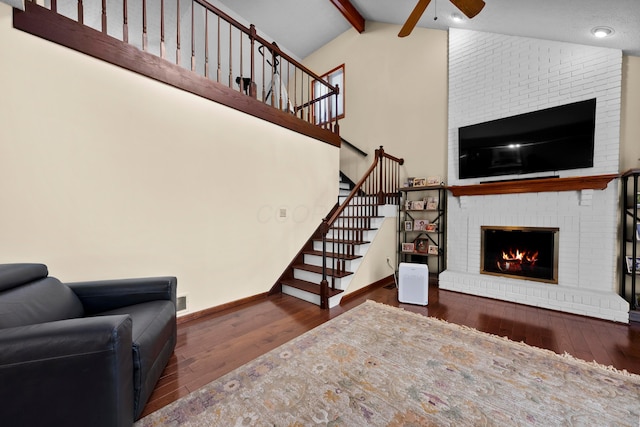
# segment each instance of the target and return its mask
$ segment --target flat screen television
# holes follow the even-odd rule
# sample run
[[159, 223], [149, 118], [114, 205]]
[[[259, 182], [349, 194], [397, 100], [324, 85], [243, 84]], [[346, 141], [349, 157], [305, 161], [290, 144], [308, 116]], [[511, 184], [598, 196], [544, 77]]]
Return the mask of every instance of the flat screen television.
[[519, 175], [537, 172], [554, 172], [573, 169], [593, 167], [594, 153], [594, 138], [596, 103], [596, 98], [588, 100], [559, 106], [459, 128], [459, 179], [513, 175]]

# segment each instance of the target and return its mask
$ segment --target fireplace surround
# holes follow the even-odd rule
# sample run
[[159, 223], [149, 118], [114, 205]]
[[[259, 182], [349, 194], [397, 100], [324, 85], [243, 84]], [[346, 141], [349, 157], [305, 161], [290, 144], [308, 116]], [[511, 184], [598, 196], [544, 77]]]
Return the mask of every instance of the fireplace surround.
[[[443, 289], [626, 323], [629, 316], [629, 304], [617, 294], [618, 183], [619, 163], [622, 54], [619, 50], [450, 28], [449, 41], [448, 167], [447, 174], [449, 194], [447, 202], [447, 269], [439, 274], [439, 288]], [[502, 182], [488, 183], [489, 178], [459, 178], [459, 127], [593, 98], [597, 99], [593, 167], [524, 175], [505, 175]], [[481, 273], [481, 226], [509, 227], [513, 226], [557, 228], [557, 284], [552, 284], [528, 277], [501, 276]]]

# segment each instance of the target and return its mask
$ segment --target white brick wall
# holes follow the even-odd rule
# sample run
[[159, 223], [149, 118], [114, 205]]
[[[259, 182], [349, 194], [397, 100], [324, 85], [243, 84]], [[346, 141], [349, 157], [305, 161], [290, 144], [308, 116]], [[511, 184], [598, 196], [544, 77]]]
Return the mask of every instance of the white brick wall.
[[[612, 182], [604, 192], [591, 190], [504, 195], [448, 197], [447, 270], [440, 275], [440, 287], [490, 297], [628, 323], [628, 304], [616, 294], [617, 182]], [[560, 177], [618, 173], [619, 159], [619, 136], [622, 54], [617, 50], [463, 30], [451, 29], [449, 36], [449, 108], [448, 181], [450, 185], [466, 185], [480, 183], [482, 179], [458, 179], [458, 127], [579, 101], [596, 98], [596, 119], [594, 168], [557, 172]], [[537, 282], [480, 275], [480, 229], [481, 225], [560, 227], [558, 286]], [[532, 178], [549, 173], [526, 175]], [[505, 176], [500, 179], [521, 178], [514, 176]]]

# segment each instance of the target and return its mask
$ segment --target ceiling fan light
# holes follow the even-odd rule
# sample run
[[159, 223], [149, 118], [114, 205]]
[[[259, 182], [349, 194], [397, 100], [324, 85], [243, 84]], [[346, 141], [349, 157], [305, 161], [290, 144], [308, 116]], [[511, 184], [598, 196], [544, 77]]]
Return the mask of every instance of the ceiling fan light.
[[451, 18], [453, 22], [459, 23], [463, 21], [463, 20], [462, 16], [458, 13], [452, 13]]
[[599, 27], [594, 27], [591, 31], [592, 34], [597, 38], [603, 38], [608, 37], [614, 34], [614, 30], [612, 28], [603, 26], [597, 26]]

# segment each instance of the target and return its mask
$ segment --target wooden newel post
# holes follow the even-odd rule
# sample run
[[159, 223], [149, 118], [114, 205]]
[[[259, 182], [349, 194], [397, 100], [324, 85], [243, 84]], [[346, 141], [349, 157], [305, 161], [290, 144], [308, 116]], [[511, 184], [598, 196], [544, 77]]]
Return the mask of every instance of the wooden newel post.
[[384, 150], [382, 144], [379, 149], [376, 151], [378, 168], [379, 172], [378, 187], [379, 185], [378, 192], [378, 205], [382, 205], [385, 204], [385, 197], [383, 189], [383, 183], [385, 182], [384, 177], [384, 161], [383, 163], [384, 155]]
[[326, 243], [326, 238], [329, 227], [326, 219], [324, 219], [321, 227], [322, 237], [322, 279], [320, 285], [320, 309], [328, 309], [328, 289], [327, 273], [327, 268]]
[[250, 74], [249, 93], [251, 97], [256, 98], [257, 94], [257, 87], [255, 81], [255, 54], [254, 50], [256, 34], [256, 29], [254, 24], [251, 24], [249, 33], [251, 49], [250, 50]]

